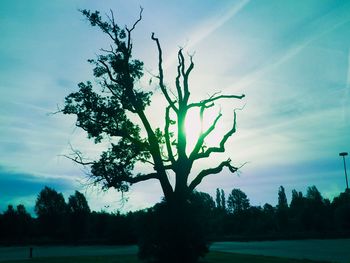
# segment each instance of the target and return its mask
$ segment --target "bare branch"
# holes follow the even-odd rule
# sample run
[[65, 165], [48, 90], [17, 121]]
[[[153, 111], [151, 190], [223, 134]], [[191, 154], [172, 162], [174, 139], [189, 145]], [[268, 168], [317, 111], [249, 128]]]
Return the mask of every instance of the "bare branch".
[[158, 179], [158, 174], [156, 173], [152, 173], [148, 174], [138, 174], [137, 176], [133, 177], [129, 177], [123, 178], [123, 181], [127, 182], [131, 184], [134, 184], [139, 182], [144, 181], [151, 179]]
[[192, 156], [192, 159], [193, 161], [197, 159], [209, 157], [210, 154], [214, 152], [224, 152], [225, 150], [225, 143], [227, 142], [228, 138], [232, 136], [236, 131], [236, 108], [234, 111], [234, 116], [233, 125], [231, 129], [225, 134], [219, 144], [219, 147], [212, 147], [208, 148], [205, 152], [196, 154]]
[[186, 104], [187, 104], [190, 94], [188, 86], [188, 81], [189, 75], [193, 68], [194, 68], [193, 58], [194, 57], [190, 56], [190, 65], [184, 74], [183, 78], [184, 78], [183, 84], [184, 86], [184, 100]]
[[190, 190], [194, 190], [196, 186], [200, 184], [204, 177], [205, 177], [212, 174], [216, 174], [220, 173], [225, 166], [233, 173], [237, 171], [240, 168], [235, 167], [230, 164], [231, 160], [229, 158], [228, 160], [221, 162], [217, 167], [206, 169], [201, 171], [190, 184], [189, 187]]
[[180, 85], [181, 69], [183, 66], [182, 58], [181, 55], [182, 49], [180, 48], [178, 52], [178, 58], [177, 75], [175, 81], [177, 91], [178, 95], [178, 100], [180, 105], [182, 102], [183, 97], [181, 87]]
[[[84, 157], [83, 157], [81, 152], [79, 150], [72, 148], [74, 147], [70, 144], [69, 144], [71, 151], [72, 151], [71, 156], [67, 155], [60, 155], [62, 156], [73, 161], [78, 164], [85, 166], [94, 164], [96, 162], [92, 161], [88, 162], [84, 161]], [[70, 157], [73, 156], [75, 157]]]
[[131, 29], [126, 28], [126, 29], [128, 32], [132, 32], [135, 28], [138, 23], [142, 20], [142, 14], [144, 9], [142, 9], [144, 8], [140, 6], [140, 10], [139, 17], [134, 23]]
[[110, 47], [112, 49], [108, 50], [103, 48], [100, 48], [101, 51], [111, 54], [115, 56], [117, 56], [117, 55], [112, 46], [111, 44]]
[[158, 50], [158, 64], [159, 78], [158, 76], [159, 81], [159, 85], [161, 89], [161, 90], [165, 97], [168, 103], [173, 109], [176, 113], [178, 110], [175, 105], [175, 103], [170, 97], [168, 93], [164, 83], [164, 79], [162, 63], [162, 50], [160, 44], [159, 39], [154, 36], [154, 33], [152, 33], [151, 38], [153, 40], [156, 42]]
[[197, 107], [201, 107], [206, 104], [211, 103], [217, 100], [224, 99], [242, 99], [246, 96], [243, 94], [241, 95], [221, 95], [208, 98], [210, 99], [203, 100], [197, 103], [192, 103], [188, 105], [188, 108]]
[[[220, 112], [215, 119], [210, 127], [204, 132], [201, 129], [201, 133], [193, 150], [189, 158], [193, 161], [195, 160], [196, 156], [203, 145], [205, 139], [215, 128], [217, 123], [222, 116], [221, 112]], [[201, 124], [203, 121], [203, 112], [206, 107], [202, 106], [204, 107], [201, 107]]]
[[128, 52], [130, 53], [132, 48], [131, 39], [131, 33], [135, 28], [138, 23], [142, 20], [142, 15], [143, 9], [140, 5], [140, 10], [139, 17], [135, 22], [131, 28], [132, 29], [128, 29], [128, 27], [125, 27], [125, 28], [128, 33], [128, 44], [127, 49], [128, 47]]
[[175, 159], [173, 153], [170, 140], [169, 128], [171, 120], [170, 119], [170, 107], [169, 105], [166, 109], [165, 118], [165, 129], [164, 133], [166, 146], [168, 154], [168, 157], [172, 164], [176, 163], [175, 162]]
[[98, 60], [98, 62], [102, 64], [105, 68], [107, 71], [108, 77], [109, 75], [110, 80], [116, 83], [117, 83], [117, 81], [113, 76], [111, 71], [108, 65], [102, 60]]

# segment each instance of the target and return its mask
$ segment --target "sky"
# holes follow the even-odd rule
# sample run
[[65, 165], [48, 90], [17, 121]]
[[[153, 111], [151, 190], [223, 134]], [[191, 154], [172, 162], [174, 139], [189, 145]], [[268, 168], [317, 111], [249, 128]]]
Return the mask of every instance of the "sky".
[[[163, 48], [166, 85], [173, 88], [176, 69], [176, 56], [179, 46], [194, 56], [195, 67], [190, 78], [190, 87], [193, 101], [201, 100], [215, 93], [246, 95], [243, 101], [224, 101], [214, 108], [212, 117], [221, 109], [224, 115], [217, 134], [211, 140], [214, 146], [218, 137], [231, 127], [233, 108], [244, 107], [237, 115], [237, 133], [226, 143], [226, 152], [196, 165], [193, 174], [230, 157], [233, 164], [239, 166], [245, 163], [238, 174], [231, 174], [227, 171], [206, 178], [197, 189], [214, 195], [216, 187], [224, 189], [227, 195], [234, 188], [240, 188], [249, 196], [252, 205], [276, 204], [278, 187], [284, 185], [289, 201], [292, 189], [305, 192], [308, 186], [316, 185], [324, 197], [331, 199], [345, 189], [344, 167], [338, 152], [350, 150], [350, 2], [337, 0], [284, 0], [226, 0], [220, 1], [200, 0], [157, 1], [153, 0], [123, 1], [63, 0], [57, 1], [35, 0], [2, 0], [0, 4], [0, 211], [4, 211], [8, 204], [24, 204], [31, 213], [39, 191], [46, 185], [63, 193], [66, 199], [77, 190], [85, 194], [92, 210], [123, 211], [142, 209], [159, 201], [162, 195], [159, 183], [155, 180], [134, 185], [122, 200], [120, 193], [112, 189], [106, 192], [89, 183], [87, 170], [62, 156], [69, 153], [72, 146], [92, 158], [97, 157], [106, 145], [96, 145], [87, 139], [86, 133], [75, 127], [75, 117], [52, 113], [63, 106], [65, 96], [77, 90], [77, 83], [93, 79], [92, 68], [86, 61], [96, 56], [101, 48], [109, 48], [109, 39], [96, 29], [91, 27], [77, 10], [82, 9], [100, 10], [103, 15], [111, 9], [120, 25], [131, 25], [138, 17], [140, 5], [144, 8], [143, 19], [134, 31], [134, 57], [145, 62], [145, 77], [139, 84], [155, 93], [147, 113], [154, 126], [162, 126], [164, 115], [158, 113], [165, 104], [157, 87], [146, 85], [157, 69], [157, 49], [150, 37], [153, 31], [159, 39]], [[141, 170], [148, 168], [136, 167]]]

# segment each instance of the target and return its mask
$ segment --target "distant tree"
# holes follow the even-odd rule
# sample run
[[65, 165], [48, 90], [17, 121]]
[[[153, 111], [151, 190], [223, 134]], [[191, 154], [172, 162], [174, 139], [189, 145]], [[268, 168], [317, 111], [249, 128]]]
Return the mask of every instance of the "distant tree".
[[90, 209], [87, 201], [85, 197], [81, 192], [75, 191], [75, 194], [70, 196], [68, 200], [68, 204], [67, 206], [69, 214], [70, 219], [71, 231], [70, 231], [73, 236], [74, 240], [81, 238], [87, 231], [88, 218], [90, 213]]
[[343, 232], [341, 233], [346, 233], [350, 234], [350, 191], [345, 191], [338, 196], [333, 199], [332, 205], [334, 212], [334, 218], [335, 226], [337, 230]]
[[278, 192], [278, 203], [277, 208], [280, 209], [287, 209], [288, 207], [288, 203], [287, 198], [285, 192], [285, 190], [283, 186], [280, 186]]
[[304, 215], [304, 224], [307, 231], [313, 231], [320, 232], [324, 231], [330, 219], [325, 205], [324, 199], [319, 191], [316, 186], [312, 186], [307, 188], [306, 199], [306, 205]]
[[299, 192], [294, 189], [292, 191], [292, 195], [289, 212], [289, 217], [290, 215], [292, 227], [294, 231], [299, 231], [299, 232], [304, 230], [304, 225], [306, 209], [306, 199], [303, 195], [303, 193], [299, 191]]
[[291, 210], [297, 210], [301, 209], [304, 205], [305, 201], [305, 199], [302, 192], [299, 192], [294, 189], [292, 191], [292, 197], [290, 205]]
[[223, 189], [221, 189], [217, 188], [216, 191], [216, 208], [223, 210], [227, 209], [226, 208], [226, 202], [225, 193]]
[[276, 211], [274, 207], [271, 204], [265, 203], [263, 207], [263, 212], [265, 220], [264, 219], [264, 223], [263, 230], [270, 234], [276, 232], [277, 227], [276, 226]]
[[221, 193], [219, 188], [217, 188], [216, 191], [216, 207], [219, 209], [221, 209]]
[[285, 231], [288, 227], [288, 202], [286, 197], [285, 190], [283, 186], [280, 186], [278, 192], [278, 199], [277, 210], [276, 214], [278, 223], [280, 230], [281, 230]]
[[[158, 180], [163, 191], [166, 204], [171, 211], [184, 217], [176, 221], [172, 220], [167, 222], [182, 233], [187, 226], [178, 224], [188, 223], [187, 217], [191, 217], [191, 209], [187, 207], [191, 194], [204, 178], [210, 175], [220, 173], [226, 166], [232, 174], [237, 171], [238, 167], [233, 166], [230, 159], [219, 162], [216, 166], [204, 169], [193, 177], [189, 176], [195, 161], [210, 157], [214, 153], [221, 153], [225, 151], [226, 142], [236, 131], [236, 110], [233, 110], [233, 125], [225, 133], [218, 146], [206, 147], [205, 141], [215, 128], [222, 116], [220, 112], [207, 129], [202, 129], [193, 149], [188, 149], [185, 125], [186, 118], [188, 112], [198, 110], [198, 116], [202, 122], [206, 111], [220, 101], [227, 99], [242, 99], [245, 95], [215, 94], [197, 102], [190, 100], [189, 77], [194, 67], [193, 56], [189, 56], [189, 63], [188, 67], [181, 47], [178, 52], [177, 74], [175, 80], [175, 92], [171, 91], [165, 83], [162, 49], [158, 38], [152, 32], [151, 39], [155, 42], [158, 53], [158, 67], [157, 84], [166, 102], [163, 130], [152, 125], [146, 109], [151, 103], [151, 92], [141, 87], [140, 80], [143, 76], [143, 62], [132, 58], [133, 43], [131, 35], [142, 18], [142, 8], [139, 19], [130, 27], [122, 28], [116, 23], [112, 12], [105, 22], [97, 11], [93, 12], [82, 10], [82, 14], [88, 19], [92, 26], [96, 26], [111, 39], [112, 45], [95, 59], [88, 61], [95, 66], [94, 74], [100, 87], [94, 88], [92, 82], [80, 83], [78, 92], [74, 92], [66, 97], [62, 113], [77, 115], [76, 125], [86, 131], [89, 138], [93, 138], [96, 144], [105, 141], [110, 143], [108, 149], [102, 153], [99, 160], [93, 161], [86, 161], [79, 151], [74, 151], [74, 156], [67, 156], [74, 161], [91, 167], [91, 177], [96, 182], [102, 183], [104, 188], [115, 188], [123, 192], [128, 191], [130, 185], [153, 179]], [[193, 243], [190, 251], [187, 243], [192, 241], [174, 238], [167, 241], [172, 249], [166, 253], [167, 257], [165, 261], [196, 261], [198, 257], [193, 259]], [[151, 164], [154, 171], [147, 174], [134, 172], [135, 163], [146, 163]], [[175, 179], [174, 187], [169, 181], [168, 174], [173, 174]], [[135, 116], [140, 122], [136, 121], [131, 115]], [[190, 255], [191, 259], [186, 259], [186, 255]], [[195, 222], [191, 231], [196, 228]], [[157, 116], [161, 112], [157, 109]], [[202, 243], [197, 245], [202, 248]], [[197, 256], [204, 254], [200, 252]]]
[[32, 221], [31, 215], [27, 212], [25, 206], [21, 204], [17, 206], [16, 212], [17, 220], [17, 224], [16, 231], [19, 239], [23, 239], [28, 236], [29, 236], [31, 227]]
[[2, 224], [3, 230], [3, 236], [7, 239], [11, 240], [15, 240], [16, 239], [17, 217], [16, 212], [13, 206], [14, 205], [8, 205], [7, 209], [3, 214]]
[[310, 201], [315, 202], [313, 203], [317, 204], [321, 205], [323, 201], [323, 198], [321, 194], [317, 188], [316, 186], [310, 186], [312, 187], [308, 187], [307, 190], [306, 198]]
[[227, 203], [227, 207], [230, 212], [233, 213], [238, 213], [248, 209], [250, 206], [249, 200], [244, 192], [239, 189], [233, 189], [228, 197]]
[[35, 213], [37, 214], [39, 222], [43, 231], [43, 234], [47, 235], [51, 237], [62, 237], [67, 211], [67, 206], [64, 199], [63, 195], [55, 190], [46, 186], [41, 191], [38, 196], [36, 200], [35, 209]]
[[221, 206], [224, 211], [226, 208], [226, 202], [225, 193], [223, 189], [221, 189]]

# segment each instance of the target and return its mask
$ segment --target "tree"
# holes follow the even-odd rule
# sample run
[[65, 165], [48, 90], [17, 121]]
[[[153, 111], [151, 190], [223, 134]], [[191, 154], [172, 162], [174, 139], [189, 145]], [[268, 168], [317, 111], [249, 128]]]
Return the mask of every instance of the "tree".
[[280, 186], [278, 192], [278, 199], [277, 210], [276, 217], [277, 215], [278, 224], [281, 230], [286, 230], [288, 226], [288, 202], [286, 197], [285, 190], [283, 186]]
[[239, 189], [233, 189], [228, 197], [227, 205], [228, 209], [231, 213], [238, 213], [247, 210], [250, 206], [249, 200], [244, 192]]
[[329, 222], [330, 219], [327, 211], [327, 207], [325, 205], [324, 199], [319, 191], [316, 186], [312, 186], [307, 188], [306, 198], [306, 202], [305, 219], [304, 221], [306, 229], [309, 230], [320, 232], [324, 231]]
[[[86, 10], [81, 11], [91, 25], [97, 27], [111, 39], [110, 49], [102, 49], [103, 54], [94, 59], [88, 61], [94, 65], [93, 73], [99, 85], [99, 89], [93, 86], [92, 82], [80, 83], [78, 92], [72, 93], [66, 97], [62, 113], [76, 115], [77, 119], [76, 125], [86, 131], [89, 138], [94, 139], [95, 143], [106, 141], [110, 142], [110, 147], [102, 153], [99, 160], [91, 161], [86, 161], [79, 151], [74, 151], [74, 156], [67, 156], [74, 161], [91, 167], [91, 178], [96, 182], [102, 183], [104, 188], [114, 188], [123, 192], [127, 191], [131, 185], [148, 180], [154, 179], [158, 180], [162, 189], [166, 203], [170, 210], [177, 210], [185, 217], [191, 216], [180, 211], [191, 211], [186, 207], [191, 194], [204, 178], [210, 175], [219, 173], [226, 167], [233, 173], [237, 171], [238, 167], [233, 166], [230, 159], [221, 162], [216, 166], [205, 169], [196, 174], [191, 182], [189, 176], [194, 163], [199, 160], [210, 157], [214, 153], [223, 153], [228, 140], [236, 131], [236, 108], [233, 112], [233, 125], [224, 135], [217, 147], [205, 147], [206, 138], [212, 133], [223, 114], [218, 114], [215, 119], [207, 129], [202, 129], [193, 149], [187, 149], [187, 142], [185, 124], [187, 113], [191, 110], [197, 109], [202, 122], [206, 111], [220, 101], [227, 99], [243, 99], [244, 95], [221, 94], [217, 93], [205, 99], [196, 102], [190, 100], [189, 77], [194, 67], [193, 56], [189, 56], [189, 66], [186, 60], [182, 47], [178, 52], [178, 61], [174, 92], [166, 85], [163, 69], [163, 55], [159, 39], [152, 32], [151, 37], [155, 44], [158, 52], [158, 65], [157, 84], [167, 104], [164, 115], [164, 130], [153, 126], [145, 110], [151, 104], [151, 92], [142, 88], [139, 81], [143, 76], [143, 62], [137, 59], [132, 59], [132, 52], [133, 48], [132, 35], [142, 17], [142, 7], [139, 17], [132, 26], [122, 28], [115, 22], [113, 11], [104, 21], [98, 11], [93, 12]], [[136, 163], [151, 164], [154, 171], [148, 174], [133, 171]], [[175, 178], [175, 185], [171, 184], [168, 178], [168, 174], [173, 174]], [[182, 241], [172, 246], [183, 246]], [[139, 121], [133, 121], [132, 115], [136, 116]], [[186, 220], [180, 220], [171, 224], [178, 224]], [[172, 256], [172, 260], [176, 260], [178, 253]]]
[[70, 196], [68, 200], [68, 204], [67, 206], [70, 219], [71, 232], [70, 230], [70, 232], [75, 240], [80, 238], [86, 233], [87, 227], [87, 223], [88, 217], [90, 213], [90, 209], [88, 205], [87, 201], [85, 197], [81, 192], [75, 191], [75, 194]]
[[30, 215], [26, 210], [25, 206], [21, 204], [17, 206], [16, 214], [17, 218], [17, 227], [16, 231], [18, 236], [18, 238], [22, 239], [27, 236], [29, 235], [31, 220], [32, 219]]
[[3, 235], [5, 238], [6, 239], [12, 240], [16, 238], [16, 234], [17, 220], [16, 212], [13, 206], [14, 205], [8, 205], [7, 209], [3, 214], [2, 226], [3, 228]]
[[219, 188], [217, 188], [216, 191], [216, 207], [219, 209], [221, 209], [221, 193]]
[[221, 206], [224, 211], [226, 208], [226, 202], [225, 193], [223, 189], [221, 189]]
[[288, 209], [288, 203], [287, 198], [285, 192], [285, 190], [283, 186], [280, 186], [278, 192], [278, 202], [277, 209], [283, 210], [284, 209]]
[[63, 231], [64, 225], [64, 220], [67, 213], [67, 206], [64, 199], [63, 195], [55, 190], [46, 186], [45, 186], [38, 195], [35, 206], [35, 213], [36, 213], [44, 235], [55, 238], [61, 237]]
[[223, 210], [227, 209], [226, 208], [226, 202], [225, 193], [223, 189], [221, 189], [217, 188], [216, 191], [216, 208]]

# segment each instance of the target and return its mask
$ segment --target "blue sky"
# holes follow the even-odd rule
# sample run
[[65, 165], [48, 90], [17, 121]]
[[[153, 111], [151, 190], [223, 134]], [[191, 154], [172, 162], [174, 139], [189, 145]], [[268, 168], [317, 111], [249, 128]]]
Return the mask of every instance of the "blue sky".
[[[238, 116], [238, 133], [227, 142], [226, 152], [194, 167], [195, 172], [230, 156], [236, 166], [246, 162], [239, 176], [230, 174], [226, 171], [206, 179], [198, 189], [213, 194], [218, 187], [228, 192], [233, 188], [241, 188], [255, 205], [277, 202], [277, 190], [280, 185], [285, 186], [288, 195], [293, 188], [304, 192], [307, 186], [316, 185], [325, 197], [331, 198], [345, 189], [345, 182], [342, 163], [337, 153], [350, 150], [350, 1], [293, 1], [262, 0], [188, 1], [93, 1], [73, 0], [46, 1], [4, 0], [0, 4], [0, 212], [8, 205], [23, 203], [31, 210], [38, 192], [47, 184], [68, 196], [78, 189], [85, 193], [93, 209], [125, 210], [144, 208], [158, 201], [161, 195], [159, 184], [155, 181], [135, 185], [127, 196], [129, 201], [122, 206], [119, 193], [113, 190], [105, 192], [87, 185], [86, 171], [60, 155], [69, 153], [71, 144], [91, 157], [97, 157], [104, 145], [95, 145], [87, 139], [85, 133], [74, 127], [74, 118], [58, 114], [52, 115], [63, 102], [65, 96], [77, 89], [77, 83], [92, 79], [92, 68], [86, 61], [97, 54], [100, 48], [109, 46], [108, 39], [95, 28], [91, 28], [77, 10], [83, 8], [107, 12], [112, 9], [119, 23], [130, 25], [137, 18], [140, 5], [144, 7], [143, 19], [134, 33], [134, 56], [144, 61], [147, 71], [155, 72], [157, 65], [156, 48], [150, 38], [151, 32], [155, 32], [161, 41], [165, 58], [166, 83], [173, 86], [176, 69], [176, 51], [180, 45], [194, 55], [195, 67], [190, 82], [193, 98], [199, 100], [215, 92], [246, 94], [244, 102], [221, 103], [224, 118], [219, 128], [223, 131], [228, 128], [232, 120], [232, 108], [246, 105]], [[163, 104], [160, 94], [156, 92], [148, 113], [154, 125], [161, 125], [163, 120], [156, 113]], [[145, 74], [145, 84], [152, 75]]]

